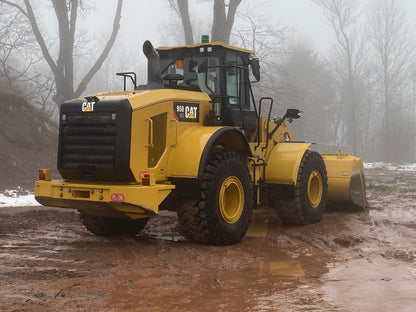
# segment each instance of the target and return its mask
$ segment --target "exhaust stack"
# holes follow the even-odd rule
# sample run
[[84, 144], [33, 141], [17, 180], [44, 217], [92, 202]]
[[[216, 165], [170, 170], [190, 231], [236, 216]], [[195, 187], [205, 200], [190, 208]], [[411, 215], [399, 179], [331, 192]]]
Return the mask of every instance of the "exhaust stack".
[[159, 78], [160, 66], [159, 55], [158, 53], [149, 40], [146, 40], [143, 45], [143, 52], [146, 57], [147, 57], [148, 61], [148, 85], [151, 84], [159, 84]]

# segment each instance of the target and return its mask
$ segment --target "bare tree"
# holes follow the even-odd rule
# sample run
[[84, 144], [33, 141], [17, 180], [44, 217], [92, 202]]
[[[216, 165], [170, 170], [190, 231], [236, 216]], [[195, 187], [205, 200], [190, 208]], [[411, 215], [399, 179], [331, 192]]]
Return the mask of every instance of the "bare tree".
[[[241, 0], [229, 0], [227, 5], [224, 0], [214, 0], [213, 9], [213, 20], [211, 32], [212, 41], [221, 41], [228, 44], [230, 40], [231, 33], [233, 26], [236, 13]], [[194, 33], [190, 17], [189, 8], [189, 0], [168, 0], [172, 7], [181, 18], [186, 44], [191, 44], [194, 42], [193, 33]]]
[[409, 138], [414, 139], [414, 134], [408, 133], [414, 120], [409, 120], [409, 124], [403, 125], [404, 118], [411, 113], [404, 103], [412, 101], [402, 101], [406, 90], [406, 84], [411, 89], [412, 70], [411, 72], [412, 59], [416, 47], [410, 36], [410, 29], [407, 23], [405, 12], [399, 6], [397, 1], [389, 0], [378, 0], [371, 2], [369, 13], [369, 22], [371, 31], [370, 40], [375, 52], [375, 70], [376, 80], [379, 84], [382, 116], [380, 143], [380, 150], [386, 159], [391, 160], [404, 155], [410, 145]]
[[28, 28], [22, 21], [22, 15], [18, 12], [7, 12], [4, 7], [0, 7], [0, 70], [2, 83], [5, 84], [5, 89], [12, 89], [15, 82], [19, 81], [27, 75], [30, 68], [39, 61], [39, 58], [33, 55], [33, 36]]
[[25, 98], [31, 104], [37, 106], [47, 115], [51, 115], [55, 106], [50, 107], [51, 96], [55, 89], [53, 85], [53, 78], [50, 72], [45, 74], [45, 71], [38, 68], [42, 63], [41, 61], [42, 57], [36, 53], [36, 41], [30, 27], [26, 22], [21, 12], [12, 10], [2, 5], [0, 7], [0, 88], [1, 92], [18, 94], [21, 97]]
[[59, 29], [59, 52], [56, 60], [51, 52], [39, 27], [39, 16], [36, 15], [32, 5], [31, 0], [22, 0], [23, 2], [17, 3], [14, 1], [4, 0], [0, 0], [0, 2], [16, 9], [22, 13], [30, 23], [31, 29], [41, 50], [43, 56], [51, 70], [54, 76], [56, 88], [56, 93], [55, 102], [59, 103], [64, 100], [80, 96], [85, 89], [92, 78], [100, 68], [107, 57], [116, 39], [120, 26], [121, 13], [123, 0], [118, 0], [115, 14], [113, 22], [112, 32], [105, 46], [98, 57], [77, 86], [74, 86], [74, 49], [76, 42], [75, 37], [78, 14], [78, 10], [82, 1], [76, 0], [51, 0], [57, 18]]
[[[304, 112], [304, 117], [296, 122], [296, 126], [293, 130], [296, 136], [303, 139], [312, 140], [318, 143], [324, 143], [324, 145], [318, 145], [321, 149], [328, 144], [335, 144], [337, 139], [333, 136], [336, 125], [333, 117], [335, 114], [336, 106], [334, 105], [336, 96], [333, 75], [327, 65], [309, 48], [302, 44], [297, 44], [291, 49], [285, 62], [281, 65], [280, 70], [282, 78], [281, 87], [284, 96], [279, 96], [282, 100], [280, 103], [288, 108], [292, 107], [297, 108]], [[326, 148], [322, 150], [334, 152], [334, 150]]]
[[364, 56], [364, 45], [362, 40], [359, 35], [357, 27], [359, 5], [356, 0], [312, 0], [323, 9], [336, 35], [337, 42], [334, 48], [334, 54], [332, 63], [333, 69], [339, 82], [340, 98], [339, 114], [334, 118], [338, 118], [338, 126], [335, 133], [340, 137], [340, 143], [345, 143], [351, 146], [353, 153], [362, 153], [362, 148], [360, 130], [360, 126], [363, 126], [359, 122], [361, 114], [360, 110], [360, 102], [362, 98], [359, 93], [360, 86], [365, 78], [367, 61]]

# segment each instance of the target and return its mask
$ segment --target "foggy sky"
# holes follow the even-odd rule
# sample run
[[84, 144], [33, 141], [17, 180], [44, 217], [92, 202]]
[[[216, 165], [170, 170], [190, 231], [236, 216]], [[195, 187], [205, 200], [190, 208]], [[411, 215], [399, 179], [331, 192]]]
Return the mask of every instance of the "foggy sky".
[[[287, 27], [300, 41], [305, 42], [313, 49], [323, 54], [327, 51], [335, 39], [333, 32], [320, 8], [310, 0], [243, 0], [239, 8], [239, 12], [244, 12], [247, 6], [254, 7], [254, 14], [265, 18], [269, 24], [273, 24], [279, 27]], [[150, 1], [134, 0], [125, 0], [123, 11], [123, 19], [119, 35], [118, 46], [134, 49], [139, 49], [144, 41], [148, 39], [155, 43], [155, 46], [164, 45], [160, 37], [160, 32], [164, 24], [166, 25], [174, 13], [170, 10], [168, 0], [154, 0]], [[115, 1], [104, 0], [112, 5], [97, 7], [93, 24], [88, 26], [90, 30], [100, 33], [109, 32], [112, 23], [105, 25], [96, 22], [98, 15], [102, 21], [111, 21], [114, 13]], [[207, 19], [210, 24], [212, 20], [212, 4], [209, 2], [205, 4], [190, 0], [190, 13], [199, 20]], [[409, 22], [416, 28], [416, 0], [395, 0], [402, 3], [410, 17]], [[370, 0], [359, 0], [363, 7]], [[238, 18], [237, 16], [235, 27], [238, 27]]]

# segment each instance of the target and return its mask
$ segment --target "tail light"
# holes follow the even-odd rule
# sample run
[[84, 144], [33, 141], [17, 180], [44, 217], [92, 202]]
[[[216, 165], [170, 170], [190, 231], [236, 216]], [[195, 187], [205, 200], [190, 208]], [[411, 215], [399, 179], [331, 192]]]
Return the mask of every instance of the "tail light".
[[39, 169], [39, 180], [51, 181], [51, 171], [48, 169]]
[[149, 173], [145, 173], [144, 175], [143, 173], [142, 181], [142, 185], [146, 186], [150, 186], [150, 175]]

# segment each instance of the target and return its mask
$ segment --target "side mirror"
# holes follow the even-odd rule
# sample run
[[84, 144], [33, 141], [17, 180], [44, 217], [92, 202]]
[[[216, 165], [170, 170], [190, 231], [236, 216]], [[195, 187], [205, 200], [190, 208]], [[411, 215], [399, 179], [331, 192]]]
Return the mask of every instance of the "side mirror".
[[301, 117], [300, 115], [301, 111], [297, 109], [287, 109], [287, 111], [285, 115], [286, 118], [291, 119], [297, 119]]
[[259, 81], [260, 81], [260, 68], [259, 59], [257, 58], [253, 58], [251, 61], [251, 63], [252, 73], [256, 80]]
[[297, 109], [287, 109], [287, 111], [283, 117], [274, 121], [276, 125], [275, 126], [273, 130], [268, 134], [268, 138], [271, 138], [273, 135], [277, 130], [283, 123], [287, 118], [289, 122], [290, 121], [293, 119], [297, 119], [301, 117], [300, 115], [301, 111]]

